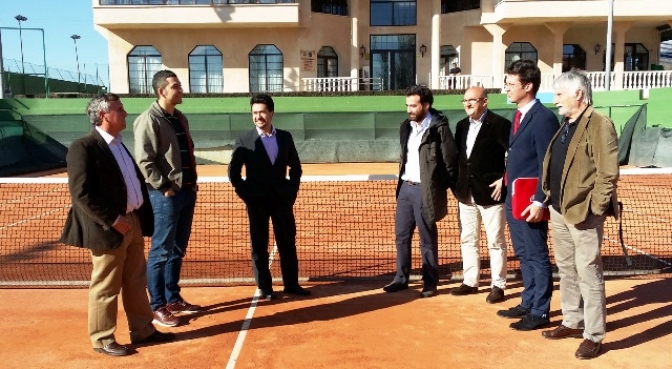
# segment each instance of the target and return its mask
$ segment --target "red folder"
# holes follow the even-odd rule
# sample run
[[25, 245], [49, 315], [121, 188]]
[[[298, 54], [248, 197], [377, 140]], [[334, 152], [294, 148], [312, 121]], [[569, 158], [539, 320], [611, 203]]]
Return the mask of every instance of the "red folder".
[[[538, 186], [538, 178], [528, 177], [520, 177], [513, 181], [512, 186], [512, 209], [513, 217], [518, 220], [524, 220], [527, 219], [520, 214], [534, 201], [534, 197]], [[546, 207], [542, 220], [547, 222], [550, 218], [550, 212]]]

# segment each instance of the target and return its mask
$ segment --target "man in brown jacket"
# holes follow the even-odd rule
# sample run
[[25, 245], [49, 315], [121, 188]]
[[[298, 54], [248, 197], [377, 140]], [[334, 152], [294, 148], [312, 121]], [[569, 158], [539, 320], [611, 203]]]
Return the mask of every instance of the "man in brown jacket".
[[174, 334], [158, 332], [152, 324], [153, 316], [146, 293], [146, 270], [143, 235], [152, 235], [153, 215], [143, 177], [128, 151], [122, 142], [120, 132], [126, 128], [126, 112], [118, 96], [111, 93], [92, 99], [87, 106], [87, 114], [94, 128], [88, 134], [72, 143], [67, 154], [68, 181], [72, 204], [61, 238], [64, 244], [90, 249], [93, 264], [88, 305], [88, 327], [90, 339], [95, 351], [112, 356], [125, 356], [131, 352], [128, 348], [117, 343], [113, 333], [116, 329], [118, 296], [122, 292], [124, 308], [127, 316], [131, 343], [167, 342], [174, 339]]
[[550, 204], [551, 226], [554, 243], [555, 260], [559, 270], [561, 299], [563, 318], [562, 324], [555, 329], [541, 332], [546, 339], [559, 339], [569, 337], [584, 337], [574, 355], [579, 359], [595, 358], [599, 353], [606, 329], [606, 303], [602, 261], [600, 252], [603, 235], [603, 226], [606, 216], [614, 213], [617, 208], [616, 190], [619, 173], [617, 135], [612, 122], [592, 107], [592, 95], [590, 83], [586, 76], [576, 71], [563, 73], [554, 83], [555, 94], [554, 103], [565, 118], [560, 129], [552, 139], [544, 159], [542, 181], [547, 203]]
[[411, 265], [411, 242], [415, 227], [419, 230], [421, 248], [423, 289], [420, 296], [424, 298], [436, 295], [439, 277], [438, 266], [438, 233], [436, 223], [447, 215], [447, 188], [453, 187], [457, 174], [457, 148], [451, 131], [448, 125], [448, 120], [444, 114], [432, 108], [433, 95], [430, 89], [424, 86], [413, 86], [406, 91], [406, 105], [409, 118], [400, 125], [400, 139], [401, 149], [399, 179], [396, 192], [397, 204], [395, 218], [395, 233], [397, 252], [397, 272], [393, 281], [382, 289], [386, 292], [396, 292], [408, 288]]

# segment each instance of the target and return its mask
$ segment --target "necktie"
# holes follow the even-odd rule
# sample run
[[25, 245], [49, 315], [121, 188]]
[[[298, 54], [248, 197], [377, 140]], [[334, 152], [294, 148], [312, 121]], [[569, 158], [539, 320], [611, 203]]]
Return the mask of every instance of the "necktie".
[[513, 131], [514, 135], [516, 134], [519, 128], [521, 120], [522, 112], [521, 114], [520, 110], [516, 110], [516, 112], [514, 116], [514, 120]]

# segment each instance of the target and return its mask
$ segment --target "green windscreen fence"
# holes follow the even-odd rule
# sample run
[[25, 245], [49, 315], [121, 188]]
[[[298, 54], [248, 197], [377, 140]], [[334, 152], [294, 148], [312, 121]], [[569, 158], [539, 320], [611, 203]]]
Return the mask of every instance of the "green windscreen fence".
[[[366, 162], [396, 162], [399, 156], [399, 125], [408, 116], [403, 112], [362, 112], [276, 113], [273, 122], [276, 127], [290, 131], [294, 137], [302, 162], [309, 163]], [[84, 114], [54, 115], [19, 115], [9, 110], [0, 110], [0, 119], [2, 126], [0, 148], [4, 154], [0, 161], [0, 176], [7, 176], [47, 169], [64, 165], [65, 154], [71, 142], [90, 130], [91, 126]], [[253, 127], [250, 113], [208, 113], [204, 114], [188, 114], [193, 139], [195, 144], [198, 164], [226, 164], [236, 137]], [[636, 124], [640, 127], [646, 127], [646, 106], [595, 107], [606, 114], [615, 116], [626, 125], [617, 123], [617, 130], [622, 135], [620, 152], [638, 164], [643, 163], [645, 167], [649, 163], [665, 164], [669, 158], [664, 155], [668, 130], [660, 130], [647, 135], [640, 133], [641, 129], [628, 128]], [[132, 123], [138, 114], [132, 114], [127, 117], [128, 127], [122, 134], [124, 142], [133, 153], [134, 146]], [[443, 110], [447, 116], [453, 131], [457, 122], [466, 117], [463, 109]], [[493, 109], [494, 112], [512, 120], [513, 109]], [[636, 138], [649, 139], [645, 145], [637, 145]], [[652, 139], [656, 141], [654, 146], [649, 143]]]

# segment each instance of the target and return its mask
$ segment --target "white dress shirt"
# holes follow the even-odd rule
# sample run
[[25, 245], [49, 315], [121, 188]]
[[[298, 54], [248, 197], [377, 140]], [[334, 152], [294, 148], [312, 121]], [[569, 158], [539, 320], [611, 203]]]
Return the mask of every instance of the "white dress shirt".
[[487, 112], [487, 110], [476, 120], [471, 119], [473, 118], [469, 118], [469, 123], [470, 121], [469, 128], [467, 133], [466, 142], [466, 152], [467, 158], [469, 158], [473, 148], [475, 141], [482, 126], [482, 123]]
[[429, 111], [421, 123], [410, 121], [409, 123], [412, 129], [407, 142], [407, 153], [406, 162], [404, 166], [404, 172], [401, 177], [401, 180], [419, 183], [421, 183], [419, 150], [422, 139], [423, 136], [428, 127], [432, 117]]

